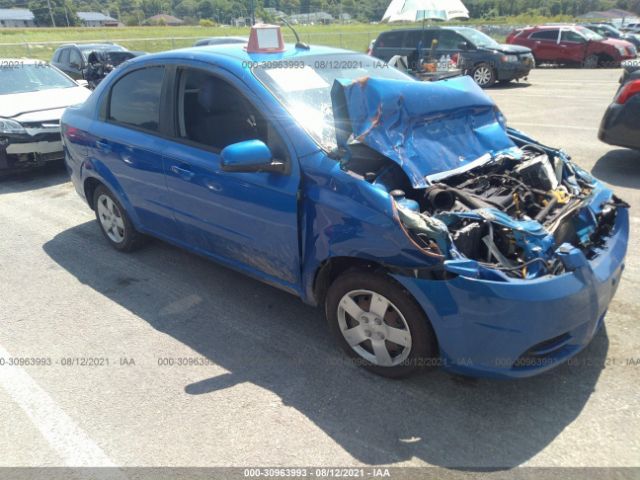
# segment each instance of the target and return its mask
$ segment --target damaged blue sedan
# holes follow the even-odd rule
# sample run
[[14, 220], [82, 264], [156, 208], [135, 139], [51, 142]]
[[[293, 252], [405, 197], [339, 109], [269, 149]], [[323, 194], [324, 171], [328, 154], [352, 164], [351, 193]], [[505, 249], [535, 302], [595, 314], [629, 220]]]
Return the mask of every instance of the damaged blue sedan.
[[248, 46], [224, 45], [165, 52], [133, 59], [104, 80], [83, 105], [67, 109], [61, 123], [66, 160], [76, 190], [94, 211], [105, 239], [120, 252], [134, 250], [146, 236], [156, 237], [241, 271], [302, 298], [307, 304], [324, 306], [329, 327], [343, 350], [358, 364], [383, 376], [400, 377], [428, 365], [440, 365], [451, 371], [474, 376], [526, 377], [548, 370], [585, 348], [600, 328], [623, 271], [629, 230], [628, 205], [560, 151], [507, 127], [498, 106], [467, 76], [428, 84], [415, 81], [372, 57], [326, 47], [284, 44], [274, 27], [254, 27]]

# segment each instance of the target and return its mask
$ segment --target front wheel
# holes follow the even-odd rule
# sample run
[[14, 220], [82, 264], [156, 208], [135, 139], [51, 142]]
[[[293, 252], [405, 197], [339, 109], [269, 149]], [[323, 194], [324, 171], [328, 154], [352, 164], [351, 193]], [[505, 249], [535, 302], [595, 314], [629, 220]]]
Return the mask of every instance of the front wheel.
[[387, 276], [373, 272], [357, 270], [345, 273], [332, 283], [327, 294], [325, 305], [326, 314], [330, 329], [339, 344], [348, 355], [369, 370], [382, 376], [394, 378], [408, 375], [424, 366], [434, 365], [437, 361], [437, 350], [435, 336], [424, 312], [407, 291]]
[[487, 88], [493, 85], [496, 81], [496, 76], [495, 71], [489, 64], [485, 63], [481, 63], [476, 65], [471, 72], [471, 75], [474, 81], [482, 88]]

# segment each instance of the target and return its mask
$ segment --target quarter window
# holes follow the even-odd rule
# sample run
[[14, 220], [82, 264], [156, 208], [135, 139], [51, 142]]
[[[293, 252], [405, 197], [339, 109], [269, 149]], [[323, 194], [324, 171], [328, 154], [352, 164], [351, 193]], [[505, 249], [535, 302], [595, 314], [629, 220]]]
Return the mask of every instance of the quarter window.
[[376, 46], [390, 48], [401, 48], [403, 44], [404, 31], [392, 31], [381, 35], [376, 43]]
[[109, 104], [108, 120], [151, 131], [159, 131], [159, 116], [162, 86], [164, 75], [164, 67], [159, 66], [140, 69], [128, 74], [122, 78], [112, 87]]

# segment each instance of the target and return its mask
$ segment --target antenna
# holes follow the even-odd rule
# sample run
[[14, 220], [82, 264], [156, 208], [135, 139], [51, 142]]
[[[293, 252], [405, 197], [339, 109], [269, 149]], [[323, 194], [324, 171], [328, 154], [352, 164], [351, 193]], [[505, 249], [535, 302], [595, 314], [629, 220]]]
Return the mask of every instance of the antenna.
[[291, 29], [296, 39], [295, 49], [296, 48], [308, 50], [310, 49], [310, 48], [308, 44], [301, 42], [298, 34], [295, 29], [291, 26], [287, 20], [283, 18], [279, 19], [288, 27]]

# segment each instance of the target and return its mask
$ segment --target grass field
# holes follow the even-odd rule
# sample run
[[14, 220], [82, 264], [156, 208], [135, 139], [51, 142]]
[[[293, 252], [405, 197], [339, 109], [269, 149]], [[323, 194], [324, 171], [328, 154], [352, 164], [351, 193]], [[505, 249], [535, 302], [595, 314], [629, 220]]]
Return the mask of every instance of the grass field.
[[[0, 58], [17, 57], [27, 57], [50, 61], [53, 51], [62, 43], [102, 41], [116, 42], [132, 50], [154, 52], [190, 46], [199, 38], [214, 36], [248, 35], [249, 28], [187, 26], [181, 27], [158, 26], [154, 27], [90, 28], [46, 28], [16, 29], [10, 28], [0, 29]], [[309, 25], [296, 27], [303, 40], [309, 43], [339, 47], [357, 51], [366, 51], [370, 41], [383, 31], [393, 28], [405, 28], [411, 25], [401, 24], [356, 24]], [[547, 21], [567, 21], [563, 18], [538, 19], [514, 17], [493, 23], [497, 25], [540, 23]], [[284, 28], [285, 41], [292, 41], [294, 37], [290, 31]], [[491, 22], [477, 20], [463, 23], [470, 26], [481, 23], [486, 24]], [[504, 35], [496, 35], [497, 40], [503, 40]]]

